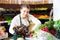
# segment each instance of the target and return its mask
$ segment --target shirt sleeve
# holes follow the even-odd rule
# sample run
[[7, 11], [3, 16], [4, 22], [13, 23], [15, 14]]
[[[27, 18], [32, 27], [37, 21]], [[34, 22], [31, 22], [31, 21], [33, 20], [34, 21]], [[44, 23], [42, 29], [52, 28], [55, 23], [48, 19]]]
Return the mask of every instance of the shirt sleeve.
[[14, 17], [11, 22], [10, 26], [9, 31], [11, 34], [14, 34], [13, 26], [14, 28], [16, 25], [16, 18], [18, 17]]
[[32, 15], [30, 15], [30, 20], [36, 25], [33, 26], [31, 31], [33, 31], [41, 24], [40, 20], [39, 20]]

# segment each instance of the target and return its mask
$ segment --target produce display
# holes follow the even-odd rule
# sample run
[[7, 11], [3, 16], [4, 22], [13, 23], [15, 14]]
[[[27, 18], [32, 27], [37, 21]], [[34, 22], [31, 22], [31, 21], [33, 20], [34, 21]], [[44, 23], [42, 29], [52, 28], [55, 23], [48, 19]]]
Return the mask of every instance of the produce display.
[[56, 20], [58, 21], [55, 21], [54, 26], [54, 28], [58, 31], [60, 31], [60, 20]]
[[51, 17], [47, 15], [41, 15], [37, 18], [42, 19], [49, 19]]
[[[41, 40], [57, 40], [60, 39], [60, 20], [55, 21], [49, 20], [51, 21], [48, 21], [43, 24], [42, 24], [37, 28], [36, 29], [35, 31], [34, 29], [34, 33], [30, 34], [29, 35], [28, 39], [27, 37], [24, 39], [33, 40], [38, 40], [36, 39]], [[38, 15], [38, 17], [39, 17], [39, 16]], [[9, 19], [8, 18], [8, 20], [9, 20]], [[40, 35], [40, 33], [41, 33], [41, 34]], [[57, 38], [58, 38], [59, 39], [57, 39]]]
[[5, 32], [6, 30], [4, 26], [0, 26], [0, 38], [6, 35], [5, 33], [7, 32]]
[[25, 37], [26, 40], [58, 40], [55, 36], [56, 32], [53, 26], [55, 22], [56, 21], [49, 21], [45, 22], [45, 23], [40, 25], [35, 31], [34, 29], [34, 33], [29, 34], [29, 37]]
[[38, 14], [33, 14], [36, 18], [41, 19], [49, 19], [50, 17], [51, 16], [44, 14], [46, 15]]
[[55, 36], [60, 39], [60, 20], [56, 20], [58, 21], [55, 21], [54, 26], [55, 31], [56, 29], [56, 33]]
[[33, 8], [35, 9], [31, 8], [31, 10], [47, 10], [49, 8], [40, 7], [42, 8]]
[[35, 31], [42, 30], [51, 34], [55, 36], [56, 32], [53, 26], [54, 25], [54, 21], [49, 21], [45, 22], [45, 23], [40, 25]]
[[54, 22], [55, 21], [48, 21], [44, 23], [45, 26], [46, 24], [46, 26], [49, 30], [53, 28]]
[[49, 30], [53, 29], [54, 21], [49, 21], [45, 22], [44, 24], [42, 24], [37, 28], [38, 30], [43, 28], [46, 27], [44, 28]]
[[43, 24], [40, 25], [35, 31], [35, 33], [39, 33], [37, 31], [41, 30], [45, 32], [47, 32], [51, 34], [55, 37], [59, 39], [60, 39], [60, 20], [54, 21], [50, 20], [52, 21], [48, 21]]
[[10, 16], [5, 16], [4, 19], [9, 22], [7, 23], [10, 24], [12, 19]]
[[[58, 39], [49, 33], [41, 30], [37, 30], [39, 31], [35, 31], [35, 32], [32, 37], [26, 37], [25, 39], [28, 40], [58, 40]], [[35, 34], [35, 37], [33, 37], [34, 36]]]

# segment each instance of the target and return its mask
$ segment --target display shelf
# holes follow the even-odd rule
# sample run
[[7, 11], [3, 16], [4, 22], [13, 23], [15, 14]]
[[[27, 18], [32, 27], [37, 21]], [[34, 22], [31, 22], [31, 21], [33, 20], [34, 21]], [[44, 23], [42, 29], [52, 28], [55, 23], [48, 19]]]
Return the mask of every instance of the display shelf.
[[9, 21], [7, 21], [0, 21], [0, 23], [5, 23]]
[[[18, 4], [0, 4], [0, 7], [7, 9], [19, 9], [20, 7], [20, 5]], [[53, 4], [29, 4], [30, 8], [37, 8], [46, 7], [50, 9], [51, 9], [51, 8]]]
[[43, 25], [46, 21], [50, 21], [46, 19], [39, 19]]
[[33, 13], [38, 14], [48, 14], [49, 15], [51, 9], [47, 9], [49, 10], [31, 10], [30, 13], [33, 14]]
[[[42, 15], [47, 15], [50, 16], [50, 11], [51, 11], [53, 4], [29, 4], [31, 11], [30, 11], [30, 14], [32, 14], [34, 16], [33, 14], [37, 14], [40, 16], [42, 14]], [[11, 16], [13, 18], [16, 15], [20, 13], [19, 10], [18, 11], [14, 9], [20, 9], [20, 5], [17, 4], [12, 4], [10, 5], [10, 4], [5, 4], [5, 5], [4, 4], [0, 4], [1, 6], [0, 7], [5, 8], [5, 9], [10, 9], [3, 12], [3, 16]], [[42, 20], [48, 20], [49, 18], [44, 18]], [[41, 18], [35, 17], [41, 20]], [[37, 16], [37, 15], [34, 15]], [[42, 10], [42, 9], [44, 9]], [[4, 13], [4, 12], [6, 12]], [[16, 6], [16, 7], [15, 7]], [[47, 8], [47, 9], [46, 8]], [[11, 9], [12, 9], [12, 10]], [[46, 9], [46, 10], [45, 10]], [[53, 16], [53, 15], [52, 15]], [[52, 18], [53, 19], [53, 18]]]
[[50, 19], [54, 19], [52, 18], [37, 18], [40, 19], [45, 20], [45, 19], [49, 20]]
[[[42, 23], [45, 23], [46, 21], [49, 21], [50, 19], [53, 20], [53, 14], [51, 14], [52, 13], [51, 10], [53, 5], [50, 5], [48, 4], [47, 6], [45, 3], [44, 5], [34, 5], [34, 6], [33, 5], [30, 12], [34, 16], [39, 19]], [[46, 8], [48, 8], [46, 9]], [[35, 7], [34, 6], [35, 6]], [[33, 7], [34, 7], [34, 8]]]
[[15, 14], [4, 14], [4, 16], [10, 15], [11, 16], [17, 15]]

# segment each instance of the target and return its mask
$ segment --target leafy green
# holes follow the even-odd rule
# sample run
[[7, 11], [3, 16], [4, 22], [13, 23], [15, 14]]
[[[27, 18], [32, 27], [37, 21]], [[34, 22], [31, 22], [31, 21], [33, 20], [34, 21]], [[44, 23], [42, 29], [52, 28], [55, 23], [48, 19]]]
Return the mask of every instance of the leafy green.
[[4, 19], [9, 22], [7, 23], [10, 24], [12, 19], [10, 16], [5, 16]]
[[56, 31], [60, 31], [60, 20], [57, 20], [56, 22], [55, 20], [54, 27]]
[[55, 21], [48, 21], [43, 24], [47, 25], [44, 27], [47, 27], [49, 30], [53, 28], [54, 22]]

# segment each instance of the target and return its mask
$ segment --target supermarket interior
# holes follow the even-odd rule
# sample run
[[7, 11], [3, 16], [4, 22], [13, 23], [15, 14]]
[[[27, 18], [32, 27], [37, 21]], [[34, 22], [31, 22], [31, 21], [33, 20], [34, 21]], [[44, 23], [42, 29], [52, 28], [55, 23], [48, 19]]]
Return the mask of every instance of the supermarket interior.
[[60, 40], [60, 17], [59, 12], [60, 14], [60, 8], [59, 10], [60, 6], [59, 3], [60, 5], [60, 1], [58, 0], [0, 0], [0, 40]]

